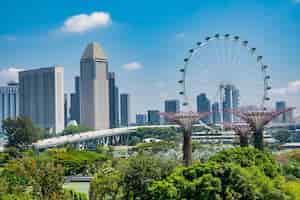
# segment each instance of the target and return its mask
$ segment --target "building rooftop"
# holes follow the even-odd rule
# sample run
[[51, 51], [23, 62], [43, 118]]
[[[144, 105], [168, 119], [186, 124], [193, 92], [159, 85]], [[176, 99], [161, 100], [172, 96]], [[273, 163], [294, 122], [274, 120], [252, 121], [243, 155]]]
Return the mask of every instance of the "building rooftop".
[[95, 42], [91, 42], [93, 43], [89, 43], [86, 47], [83, 54], [82, 55], [81, 59], [107, 59], [107, 58], [103, 50], [99, 44]]

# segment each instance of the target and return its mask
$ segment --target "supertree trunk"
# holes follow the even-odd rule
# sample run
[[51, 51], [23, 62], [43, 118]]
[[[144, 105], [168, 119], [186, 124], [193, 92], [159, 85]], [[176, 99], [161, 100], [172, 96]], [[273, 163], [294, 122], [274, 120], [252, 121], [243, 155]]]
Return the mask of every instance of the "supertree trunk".
[[260, 150], [264, 150], [264, 142], [263, 133], [263, 129], [257, 129], [259, 130], [255, 130], [254, 133], [254, 147]]
[[183, 161], [185, 166], [190, 166], [192, 163], [192, 141], [191, 134], [192, 130], [188, 130], [184, 129], [183, 132]]
[[249, 145], [249, 140], [247, 135], [240, 134], [239, 138], [240, 140], [240, 147], [248, 147]]

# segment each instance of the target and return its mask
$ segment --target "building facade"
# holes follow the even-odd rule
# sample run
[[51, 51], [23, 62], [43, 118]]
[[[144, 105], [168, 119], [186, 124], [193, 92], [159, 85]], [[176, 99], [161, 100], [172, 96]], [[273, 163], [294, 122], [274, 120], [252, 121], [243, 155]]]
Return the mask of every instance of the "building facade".
[[[283, 123], [288, 122], [288, 113], [284, 113], [280, 115], [274, 120], [277, 122]], [[276, 111], [281, 111], [286, 109], [287, 108], [286, 103], [285, 101], [280, 101], [276, 102]]]
[[109, 106], [110, 124], [110, 128], [117, 128], [119, 125], [119, 112], [118, 110], [119, 108], [118, 103], [119, 105], [119, 100], [118, 96], [119, 96], [118, 92], [118, 88], [116, 86], [115, 72], [110, 72], [109, 75]]
[[2, 129], [2, 121], [8, 118], [15, 119], [19, 114], [19, 88], [18, 84], [14, 82], [11, 82], [6, 85], [8, 86], [1, 86], [0, 89], [0, 131], [4, 131]]
[[75, 78], [75, 89], [74, 93], [71, 93], [70, 98], [70, 120], [74, 120], [78, 123], [76, 124], [80, 124], [80, 78], [81, 77], [77, 76]]
[[41, 128], [45, 129], [52, 133], [59, 133], [63, 131], [64, 127], [64, 89], [63, 72], [63, 68], [58, 66], [53, 66], [55, 67], [44, 68], [25, 71], [19, 72], [19, 84], [20, 102], [19, 104], [20, 116], [30, 117], [34, 124]]
[[148, 113], [148, 124], [151, 125], [159, 125], [160, 123], [160, 111], [158, 110], [150, 110], [146, 113]]
[[80, 124], [84, 125], [95, 130], [108, 129], [110, 125], [109, 122], [109, 95], [108, 72], [108, 63], [107, 58], [99, 44], [94, 42], [87, 45], [81, 58], [80, 65]]
[[68, 111], [69, 113], [68, 104], [68, 96], [65, 92], [64, 97], [64, 127], [67, 127], [68, 122], [68, 118], [69, 114]]
[[139, 125], [145, 125], [147, 122], [147, 115], [143, 114], [136, 114], [136, 124]]
[[212, 123], [215, 124], [220, 123], [221, 121], [220, 111], [219, 104], [220, 103], [216, 102], [212, 104]]
[[[201, 113], [206, 112], [211, 112], [211, 105], [210, 101], [205, 93], [202, 93], [197, 96], [197, 112]], [[209, 116], [202, 119], [203, 122], [208, 124], [211, 123], [211, 117], [209, 114]]]
[[121, 126], [128, 126], [130, 122], [130, 99], [129, 94], [125, 94], [125, 93], [120, 95], [120, 102], [121, 118]]
[[238, 109], [239, 105], [239, 91], [234, 85], [230, 84], [225, 84], [220, 86], [222, 98], [222, 118], [223, 122], [230, 123], [238, 121], [238, 119], [234, 116], [232, 112], [228, 112], [231, 110], [235, 110]]
[[165, 103], [165, 112], [172, 113], [176, 113], [180, 112], [180, 104], [179, 100], [166, 100]]

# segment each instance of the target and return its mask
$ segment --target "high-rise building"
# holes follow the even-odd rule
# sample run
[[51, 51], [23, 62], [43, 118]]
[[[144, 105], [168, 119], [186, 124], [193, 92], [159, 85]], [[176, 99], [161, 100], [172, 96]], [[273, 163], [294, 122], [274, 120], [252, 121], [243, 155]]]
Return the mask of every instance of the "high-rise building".
[[221, 120], [220, 113], [221, 115], [220, 111], [219, 104], [220, 103], [216, 102], [212, 104], [212, 120], [213, 124], [221, 123], [220, 122]]
[[108, 72], [108, 60], [99, 44], [94, 42], [87, 45], [81, 58], [80, 65], [80, 124], [84, 125], [88, 127], [96, 130], [105, 129], [109, 129], [109, 95]]
[[139, 125], [145, 125], [147, 122], [147, 116], [144, 114], [136, 114], [136, 124]]
[[19, 76], [20, 110], [20, 116], [29, 117], [38, 127], [43, 128], [53, 133], [60, 133], [64, 128], [64, 91], [63, 72], [63, 68], [58, 66], [53, 66], [55, 67], [44, 68], [25, 71], [19, 72]]
[[115, 108], [116, 123], [116, 127], [119, 127], [120, 125], [120, 111], [119, 106], [120, 108], [119, 103], [119, 88], [117, 87], [115, 87], [115, 104], [116, 108], [115, 106], [116, 110]]
[[[202, 93], [197, 96], [197, 112], [201, 113], [204, 112], [210, 112], [211, 110], [211, 105], [210, 101], [206, 95], [205, 93]], [[201, 120], [205, 123], [211, 123], [211, 117], [209, 116], [204, 118]]]
[[118, 110], [119, 108], [118, 103], [119, 105], [118, 92], [118, 88], [116, 87], [115, 80], [115, 74], [114, 72], [110, 72], [109, 75], [109, 108], [110, 124], [110, 128], [114, 128], [118, 127], [119, 123], [119, 114]]
[[10, 82], [6, 85], [8, 86], [1, 86], [0, 89], [0, 131], [2, 131], [2, 121], [8, 118], [15, 119], [19, 114], [19, 88], [18, 83], [12, 82]]
[[165, 103], [165, 112], [174, 113], [178, 113], [180, 110], [180, 105], [179, 100], [166, 100]]
[[70, 98], [70, 120], [75, 120], [79, 125], [80, 123], [80, 78], [81, 77], [77, 76], [75, 78], [75, 89], [74, 93], [71, 93]]
[[233, 114], [230, 110], [234, 110], [238, 109], [239, 105], [239, 91], [234, 85], [230, 84], [228, 84], [222, 85], [224, 84], [220, 85], [220, 88], [223, 102], [222, 103], [223, 108], [222, 113], [223, 122], [231, 123], [236, 121], [238, 120]]
[[64, 97], [64, 127], [67, 127], [68, 121], [68, 96], [65, 92]]
[[[277, 102], [276, 103], [276, 111], [282, 111], [286, 109], [287, 108], [286, 106], [286, 102], [284, 101], [279, 101]], [[282, 123], [288, 122], [287, 121], [287, 113], [282, 113], [284, 114], [279, 115], [275, 121]]]
[[123, 93], [125, 94], [120, 94], [120, 102], [121, 118], [121, 126], [128, 126], [130, 122], [129, 123], [130, 115], [130, 101], [129, 94], [127, 94]]
[[148, 113], [148, 124], [151, 125], [159, 125], [160, 123], [160, 111], [158, 110], [149, 110]]

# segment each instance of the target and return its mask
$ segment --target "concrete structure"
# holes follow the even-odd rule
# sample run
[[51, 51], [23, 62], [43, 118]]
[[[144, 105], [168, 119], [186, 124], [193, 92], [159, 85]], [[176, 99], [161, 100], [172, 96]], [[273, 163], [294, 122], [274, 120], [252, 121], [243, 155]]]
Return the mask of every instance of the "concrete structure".
[[34, 124], [41, 128], [45, 129], [52, 133], [57, 133], [61, 132], [64, 128], [64, 91], [63, 72], [63, 68], [58, 66], [53, 67], [36, 69], [25, 71], [19, 72], [19, 80], [20, 102], [20, 115], [31, 118]]
[[219, 123], [221, 122], [221, 118], [220, 114], [221, 116], [219, 104], [220, 103], [216, 102], [212, 104], [212, 123], [215, 124]]
[[120, 105], [121, 115], [121, 126], [128, 126], [130, 122], [130, 98], [129, 94], [125, 94], [125, 93], [120, 95], [120, 103], [121, 107]]
[[147, 115], [143, 114], [136, 114], [136, 124], [139, 125], [145, 125], [147, 122]]
[[148, 113], [148, 124], [151, 125], [159, 125], [160, 123], [160, 111], [158, 110], [149, 110]]
[[180, 104], [179, 100], [166, 100], [165, 103], [165, 112], [176, 113], [180, 112]]
[[14, 82], [11, 82], [6, 85], [8, 86], [1, 86], [0, 89], [0, 133], [2, 130], [2, 121], [8, 118], [15, 119], [19, 114], [19, 88], [18, 84]]
[[239, 91], [234, 85], [230, 84], [224, 84], [220, 85], [221, 95], [221, 100], [223, 111], [222, 109], [222, 114], [221, 119], [222, 117], [222, 122], [230, 123], [237, 122], [238, 120], [238, 118], [232, 113], [228, 112], [228, 110], [233, 110], [238, 109], [239, 105]]
[[70, 94], [70, 120], [75, 120], [79, 125], [80, 123], [80, 78], [81, 77], [77, 76], [75, 78], [75, 92]]
[[[211, 112], [211, 105], [210, 101], [206, 95], [205, 93], [202, 93], [197, 96], [197, 111], [198, 113]], [[210, 124], [211, 122], [211, 116], [207, 116], [204, 118], [202, 118], [202, 121], [207, 124]]]
[[88, 127], [96, 130], [105, 129], [109, 128], [109, 100], [108, 77], [108, 63], [107, 58], [99, 44], [94, 42], [89, 44], [88, 44], [81, 58], [80, 65], [80, 124], [84, 125]]
[[119, 100], [118, 96], [119, 96], [118, 92], [118, 88], [116, 87], [115, 78], [115, 74], [114, 72], [110, 72], [109, 75], [109, 108], [110, 124], [110, 128], [115, 128], [119, 126], [119, 112], [118, 110], [119, 108], [118, 103], [119, 105]]

